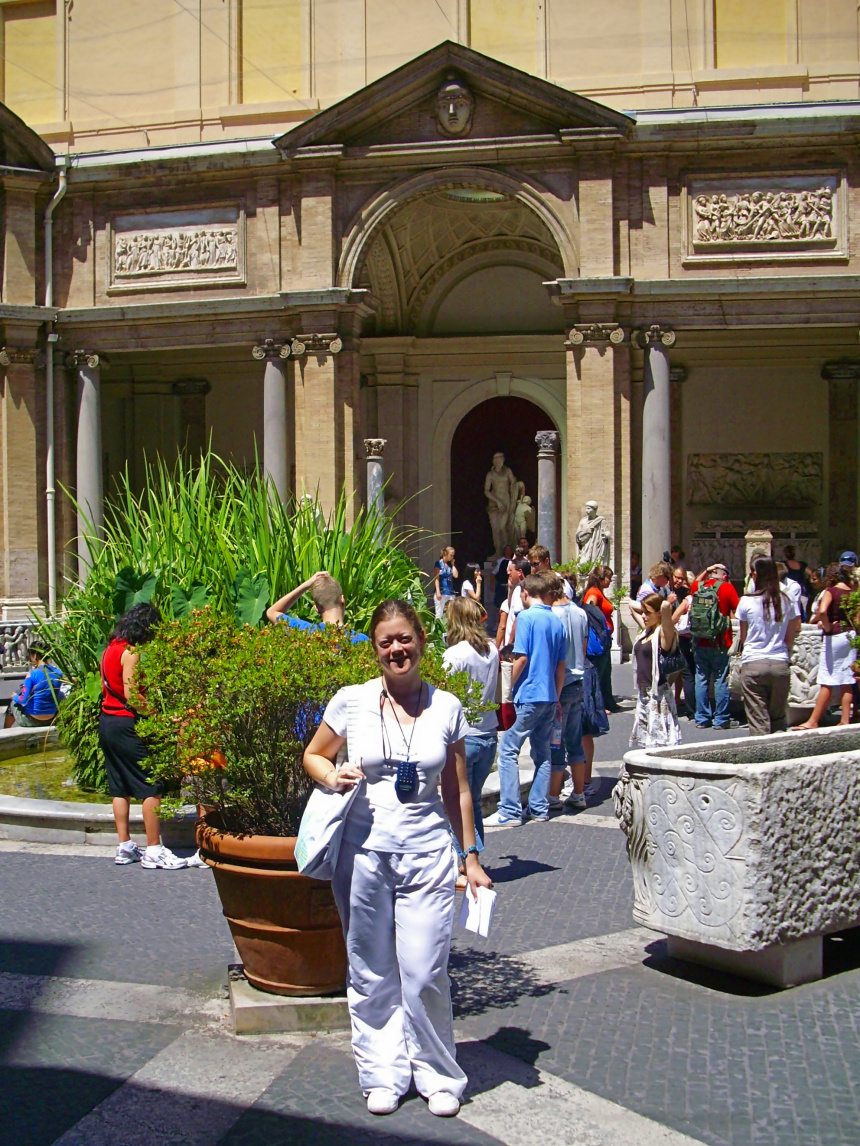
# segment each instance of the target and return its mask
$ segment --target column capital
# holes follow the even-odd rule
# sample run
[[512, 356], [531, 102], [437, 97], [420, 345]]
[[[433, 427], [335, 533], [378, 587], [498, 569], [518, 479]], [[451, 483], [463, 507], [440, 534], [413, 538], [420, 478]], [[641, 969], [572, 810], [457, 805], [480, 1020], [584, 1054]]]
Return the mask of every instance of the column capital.
[[8, 346], [3, 346], [0, 350], [0, 365], [6, 367], [25, 364], [40, 368], [45, 365], [45, 354], [35, 348], [24, 348]]
[[306, 354], [319, 355], [331, 354], [336, 356], [343, 348], [343, 342], [340, 336], [336, 332], [318, 333], [300, 334], [291, 341], [291, 351], [294, 357], [299, 357]]
[[276, 358], [285, 359], [290, 357], [291, 351], [290, 343], [279, 343], [271, 338], [265, 338], [261, 344], [254, 345], [251, 352], [254, 359], [262, 361], [267, 358]]
[[616, 346], [623, 342], [624, 336], [624, 331], [620, 324], [613, 322], [575, 324], [569, 331], [566, 347], [571, 348], [582, 346], [583, 344], [601, 346], [609, 344]]
[[657, 324], [653, 324], [647, 327], [641, 328], [633, 332], [631, 340], [638, 346], [644, 349], [652, 345], [659, 343], [667, 347], [674, 346], [676, 339], [676, 333], [668, 327]]
[[558, 453], [560, 446], [560, 435], [558, 431], [552, 430], [546, 430], [542, 431], [538, 431], [535, 436], [535, 441], [539, 448], [539, 455], [554, 455]]
[[377, 438], [371, 438], [369, 439], [364, 439], [365, 452], [368, 459], [373, 458], [379, 458], [383, 457], [385, 447], [387, 443], [387, 439]]
[[860, 381], [860, 360], [842, 359], [825, 363], [821, 370], [821, 378], [828, 381]]
[[69, 368], [79, 369], [85, 366], [91, 369], [101, 368], [108, 369], [110, 364], [104, 356], [98, 353], [82, 349], [76, 349], [67, 354], [65, 360], [66, 366]]

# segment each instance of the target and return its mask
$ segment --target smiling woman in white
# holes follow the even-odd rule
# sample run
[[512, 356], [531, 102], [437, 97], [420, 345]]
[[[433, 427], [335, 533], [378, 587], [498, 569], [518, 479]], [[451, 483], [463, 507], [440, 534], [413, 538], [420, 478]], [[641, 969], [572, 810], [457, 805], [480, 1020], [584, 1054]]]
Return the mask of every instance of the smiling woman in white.
[[[464, 739], [468, 728], [459, 699], [422, 681], [419, 668], [426, 638], [413, 608], [404, 601], [385, 601], [375, 610], [369, 633], [381, 665], [382, 677], [340, 690], [329, 704], [303, 759], [311, 778], [337, 791], [360, 784], [347, 817], [332, 885], [344, 929], [348, 958], [348, 994], [354, 1055], [369, 1111], [380, 1115], [393, 1112], [413, 1081], [435, 1115], [455, 1115], [467, 1080], [455, 1058], [452, 1010], [447, 965], [453, 924], [456, 864], [447, 827], [449, 821], [463, 853], [471, 893], [492, 883], [478, 862], [471, 797], [466, 776]], [[357, 758], [337, 767], [334, 762], [347, 739], [348, 712], [350, 745]]]

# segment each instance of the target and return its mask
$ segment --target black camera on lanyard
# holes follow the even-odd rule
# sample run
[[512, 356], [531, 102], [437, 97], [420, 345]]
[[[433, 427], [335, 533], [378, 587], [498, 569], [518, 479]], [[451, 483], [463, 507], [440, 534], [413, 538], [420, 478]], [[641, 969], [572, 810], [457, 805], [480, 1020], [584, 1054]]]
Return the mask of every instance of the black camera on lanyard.
[[416, 763], [408, 760], [391, 761], [397, 765], [397, 776], [395, 782], [395, 788], [400, 802], [408, 802], [417, 790], [417, 768]]

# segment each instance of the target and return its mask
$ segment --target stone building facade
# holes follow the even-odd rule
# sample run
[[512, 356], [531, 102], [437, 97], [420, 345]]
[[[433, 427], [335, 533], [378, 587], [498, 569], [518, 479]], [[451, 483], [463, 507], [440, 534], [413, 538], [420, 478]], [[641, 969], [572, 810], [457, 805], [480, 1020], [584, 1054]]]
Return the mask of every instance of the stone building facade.
[[[459, 39], [482, 43], [493, 55], [439, 36], [420, 0], [409, 35], [391, 15], [388, 51], [354, 60], [311, 35], [325, 4], [269, 5], [301, 19], [292, 64], [296, 99], [263, 101], [274, 64], [249, 71], [255, 3], [201, 5], [196, 69], [174, 49], [173, 104], [158, 114], [113, 101], [113, 121], [75, 104], [75, 11], [90, 19], [98, 4], [79, 2], [61, 35], [53, 24], [59, 81], [29, 103], [9, 79], [17, 32], [5, 3], [6, 99], [29, 114], [30, 127], [0, 105], [3, 191], [0, 440], [0, 607], [13, 619], [75, 568], [68, 555], [78, 524], [59, 491], [53, 532], [46, 518], [49, 424], [56, 483], [74, 491], [96, 522], [113, 478], [126, 466], [139, 481], [144, 458], [212, 445], [220, 455], [251, 466], [256, 450], [283, 495], [315, 490], [331, 506], [343, 487], [365, 498], [365, 439], [385, 439], [386, 494], [404, 521], [428, 531], [421, 557], [429, 569], [440, 537], [452, 537], [461, 557], [483, 561], [491, 549], [483, 482], [494, 452], [501, 449], [538, 509], [538, 434], [544, 458], [543, 532], [567, 558], [585, 501], [595, 499], [612, 535], [611, 561], [624, 572], [635, 549], [647, 565], [675, 540], [698, 556], [728, 555], [740, 576], [745, 528], [763, 521], [813, 561], [858, 543], [860, 200], [857, 10], [837, 0], [815, 7], [823, 34], [802, 54], [813, 7], [805, 3], [752, 5], [767, 27], [753, 60], [735, 4], [630, 2], [631, 34], [609, 72], [604, 56], [578, 57], [558, 3], [513, 6], [534, 32], [493, 43], [493, 4], [439, 1]], [[224, 13], [246, 20], [242, 76], [207, 63], [209, 38], [232, 49], [235, 27], [214, 21]], [[46, 216], [51, 213], [51, 299], [46, 307]], [[344, 37], [356, 6], [330, 0]], [[407, 7], [366, 3], [364, 19]], [[205, 90], [224, 98], [218, 115], [205, 110]], [[193, 84], [194, 114], [175, 102]], [[46, 398], [49, 354], [54, 402]], [[786, 60], [770, 58], [775, 37]]]

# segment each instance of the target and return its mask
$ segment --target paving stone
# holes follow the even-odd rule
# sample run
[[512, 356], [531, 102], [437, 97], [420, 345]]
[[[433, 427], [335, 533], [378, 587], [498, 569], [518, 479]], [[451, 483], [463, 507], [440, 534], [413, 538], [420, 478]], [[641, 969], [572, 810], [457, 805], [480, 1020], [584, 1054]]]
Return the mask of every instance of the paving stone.
[[47, 1146], [121, 1085], [132, 1074], [179, 1035], [179, 1027], [72, 1018], [0, 1011], [0, 1140], [12, 1146]]
[[368, 1113], [359, 1089], [357, 1074], [351, 1054], [322, 1046], [313, 1046], [298, 1055], [293, 1062], [269, 1087], [220, 1142], [219, 1146], [394, 1146], [428, 1146], [435, 1143], [456, 1146], [498, 1146], [498, 1141], [458, 1119], [439, 1119], [430, 1114], [423, 1099], [413, 1094], [403, 1099], [398, 1112], [381, 1118]]
[[215, 989], [226, 980], [226, 965], [233, 960], [232, 942], [210, 870], [195, 869], [168, 871], [142, 869], [139, 864], [118, 867], [110, 860], [0, 853], [0, 970], [33, 974], [59, 974], [84, 978], [156, 983], [198, 989]]

